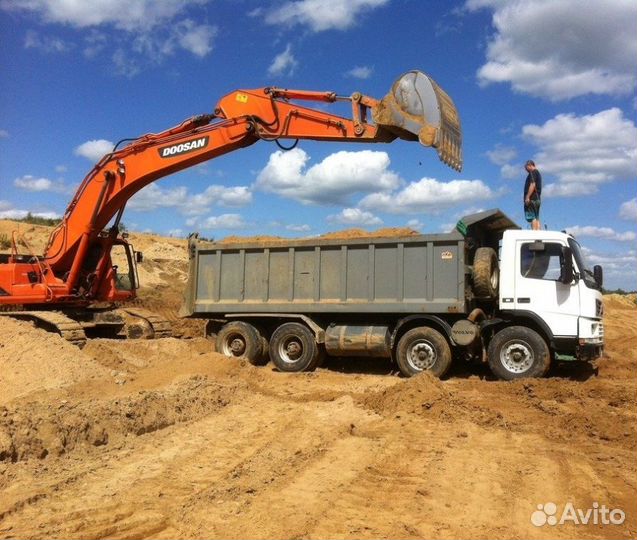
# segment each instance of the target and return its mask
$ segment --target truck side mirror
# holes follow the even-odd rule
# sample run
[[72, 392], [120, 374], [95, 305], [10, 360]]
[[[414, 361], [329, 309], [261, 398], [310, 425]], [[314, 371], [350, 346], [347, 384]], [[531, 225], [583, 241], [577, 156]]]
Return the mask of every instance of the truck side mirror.
[[564, 284], [571, 284], [574, 278], [573, 262], [572, 251], [570, 247], [563, 246], [562, 250], [561, 271], [559, 281]]
[[143, 253], [140, 251], [136, 251], [135, 254], [135, 259], [137, 263], [142, 263], [143, 261]]
[[593, 274], [595, 281], [600, 289], [600, 291], [603, 286], [603, 270], [602, 266], [596, 264], [593, 268]]

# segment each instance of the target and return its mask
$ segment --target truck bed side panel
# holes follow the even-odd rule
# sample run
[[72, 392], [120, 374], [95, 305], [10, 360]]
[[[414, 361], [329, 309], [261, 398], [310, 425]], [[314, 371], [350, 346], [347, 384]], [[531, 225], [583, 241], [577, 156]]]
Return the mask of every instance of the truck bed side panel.
[[196, 270], [192, 272], [188, 287], [195, 287], [191, 308], [187, 312], [192, 315], [258, 312], [271, 313], [442, 313], [465, 311], [465, 287], [464, 240], [453, 235], [407, 237], [396, 239], [384, 238], [371, 241], [336, 241], [332, 240], [296, 241], [266, 246], [257, 244], [198, 246], [191, 262]]

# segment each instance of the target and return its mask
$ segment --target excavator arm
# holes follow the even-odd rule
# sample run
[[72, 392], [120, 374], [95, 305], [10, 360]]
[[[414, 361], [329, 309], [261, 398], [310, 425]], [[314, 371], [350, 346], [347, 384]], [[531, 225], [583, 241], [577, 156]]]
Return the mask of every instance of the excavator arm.
[[[220, 99], [213, 113], [193, 117], [161, 133], [145, 135], [103, 157], [84, 179], [67, 209], [60, 224], [52, 233], [43, 258], [28, 262], [34, 269], [22, 283], [16, 276], [29, 273], [0, 263], [0, 304], [85, 303], [106, 298], [105, 278], [111, 273], [110, 248], [118, 242], [116, 226], [104, 234], [104, 229], [114, 217], [117, 224], [129, 199], [144, 187], [160, 178], [263, 140], [270, 141], [305, 139], [344, 142], [389, 142], [397, 138], [420, 141], [424, 145], [436, 148], [442, 161], [460, 171], [462, 164], [460, 122], [453, 102], [431, 78], [415, 70], [400, 77], [388, 95], [380, 101], [358, 93], [346, 97], [330, 92], [315, 92], [270, 88], [234, 91]], [[296, 101], [327, 103], [350, 101], [352, 108], [351, 118], [337, 116], [321, 109], [301, 106]]]

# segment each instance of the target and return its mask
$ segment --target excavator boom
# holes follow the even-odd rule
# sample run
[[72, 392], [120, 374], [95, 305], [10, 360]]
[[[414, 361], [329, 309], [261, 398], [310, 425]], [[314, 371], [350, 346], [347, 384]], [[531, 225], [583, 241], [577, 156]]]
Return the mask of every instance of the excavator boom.
[[[165, 176], [263, 140], [272, 141], [303, 139], [344, 142], [389, 142], [397, 138], [416, 141], [436, 149], [442, 161], [458, 171], [462, 166], [460, 122], [453, 101], [431, 78], [419, 71], [411, 71], [398, 78], [387, 95], [380, 100], [358, 93], [345, 97], [335, 93], [269, 88], [235, 91], [221, 98], [213, 112], [191, 118], [161, 133], [145, 135], [103, 157], [84, 179], [67, 209], [60, 224], [52, 233], [43, 257], [13, 255], [0, 257], [0, 306], [30, 305], [39, 309], [51, 309], [63, 306], [87, 306], [98, 301], [125, 301], [135, 297], [134, 287], [118, 288], [121, 279], [111, 258], [112, 246], [129, 246], [118, 234], [117, 226], [128, 200], [143, 187]], [[324, 110], [300, 105], [297, 101], [327, 103], [346, 101], [351, 103], [352, 113], [350, 118], [334, 115]], [[104, 230], [114, 218], [114, 225]]]

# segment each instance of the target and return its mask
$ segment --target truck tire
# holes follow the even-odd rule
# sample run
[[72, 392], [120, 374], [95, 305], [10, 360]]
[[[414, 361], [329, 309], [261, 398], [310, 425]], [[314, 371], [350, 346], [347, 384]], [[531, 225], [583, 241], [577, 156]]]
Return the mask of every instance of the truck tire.
[[314, 371], [321, 361], [321, 351], [311, 330], [304, 325], [296, 322], [289, 322], [281, 325], [273, 333], [270, 340], [270, 357], [276, 367], [282, 372], [291, 372]]
[[244, 358], [254, 365], [263, 365], [263, 338], [258, 330], [251, 324], [239, 321], [231, 321], [224, 325], [217, 334], [216, 343], [216, 351], [229, 357]]
[[400, 338], [396, 351], [396, 360], [401, 373], [408, 378], [427, 370], [434, 375], [440, 378], [446, 374], [451, 365], [452, 359], [451, 350], [449, 344], [442, 334], [430, 327], [419, 327], [408, 331]]
[[532, 329], [521, 326], [510, 326], [495, 334], [489, 345], [487, 355], [490, 368], [494, 375], [503, 380], [510, 380], [529, 377], [539, 378], [545, 376], [549, 369], [551, 361], [549, 348], [543, 337]]
[[497, 255], [494, 249], [487, 247], [482, 247], [477, 249], [474, 257], [473, 270], [472, 276], [474, 293], [477, 298], [490, 299], [496, 298], [498, 294], [499, 278], [499, 272]]

